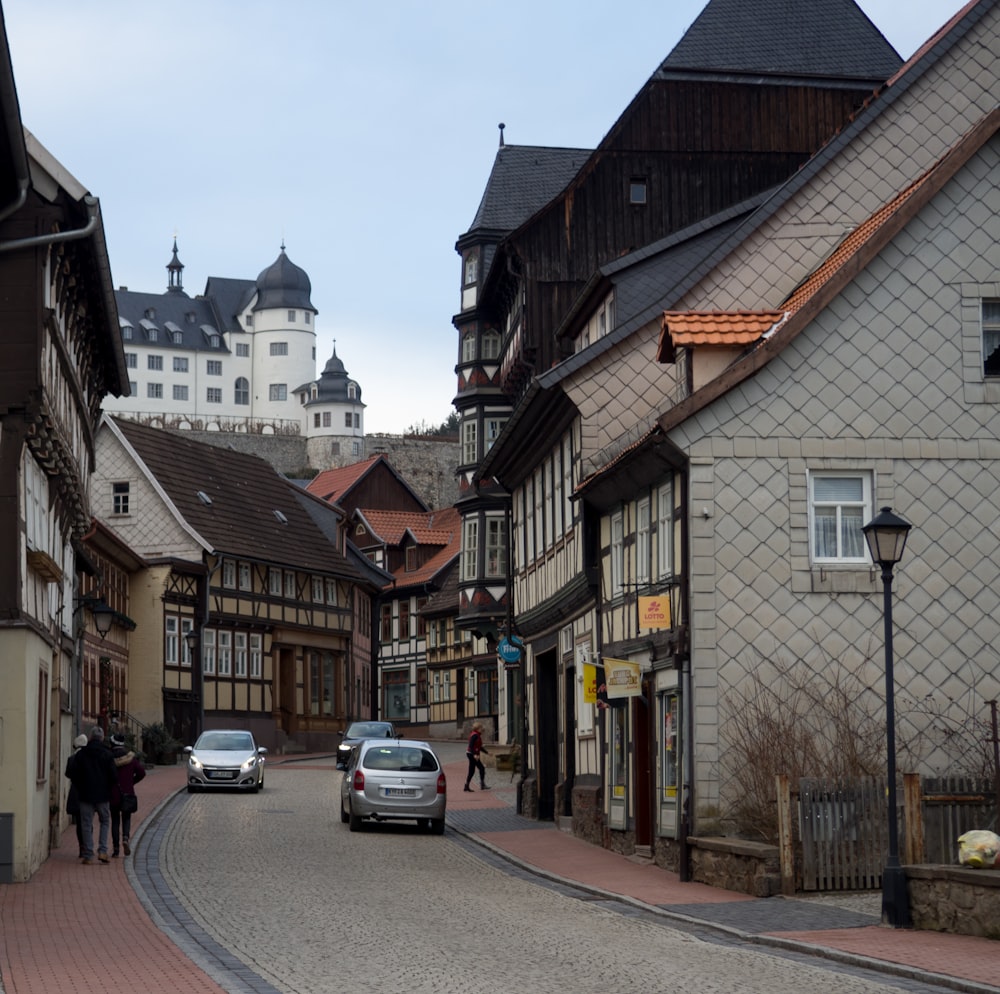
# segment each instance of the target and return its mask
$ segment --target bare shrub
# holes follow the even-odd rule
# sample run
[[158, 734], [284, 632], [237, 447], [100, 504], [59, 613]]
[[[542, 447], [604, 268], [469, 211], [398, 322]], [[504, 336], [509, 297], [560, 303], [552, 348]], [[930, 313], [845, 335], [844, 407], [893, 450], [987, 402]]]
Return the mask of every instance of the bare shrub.
[[884, 703], [872, 687], [877, 674], [868, 654], [851, 666], [824, 653], [821, 664], [760, 657], [746, 681], [726, 694], [721, 706], [724, 758], [732, 788], [726, 813], [741, 836], [775, 843], [778, 834], [775, 789], [775, 775], [787, 774], [794, 782], [804, 776], [842, 779], [883, 774], [885, 767]]

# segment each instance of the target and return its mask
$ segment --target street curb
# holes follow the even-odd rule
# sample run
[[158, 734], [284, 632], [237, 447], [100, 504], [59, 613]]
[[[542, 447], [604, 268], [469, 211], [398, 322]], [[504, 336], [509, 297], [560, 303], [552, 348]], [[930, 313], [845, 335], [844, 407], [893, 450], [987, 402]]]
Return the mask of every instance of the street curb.
[[504, 849], [474, 834], [462, 830], [448, 823], [448, 829], [527, 872], [544, 879], [638, 909], [666, 919], [709, 930], [749, 943], [817, 957], [882, 974], [916, 981], [971, 994], [1000, 994], [1000, 988], [884, 960], [876, 959], [803, 941], [773, 935], [750, 933], [734, 927], [690, 916], [655, 905], [651, 905], [629, 896], [612, 892], [556, 874], [525, 861]]

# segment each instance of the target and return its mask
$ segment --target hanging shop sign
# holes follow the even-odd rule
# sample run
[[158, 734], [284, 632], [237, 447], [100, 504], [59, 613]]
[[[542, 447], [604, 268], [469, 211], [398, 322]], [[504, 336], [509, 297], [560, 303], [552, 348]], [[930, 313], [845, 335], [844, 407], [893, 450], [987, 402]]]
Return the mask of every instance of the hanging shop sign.
[[639, 662], [603, 657], [603, 662], [607, 700], [610, 701], [641, 696], [641, 671]]
[[672, 625], [670, 601], [668, 596], [639, 596], [638, 600], [639, 628], [671, 629]]

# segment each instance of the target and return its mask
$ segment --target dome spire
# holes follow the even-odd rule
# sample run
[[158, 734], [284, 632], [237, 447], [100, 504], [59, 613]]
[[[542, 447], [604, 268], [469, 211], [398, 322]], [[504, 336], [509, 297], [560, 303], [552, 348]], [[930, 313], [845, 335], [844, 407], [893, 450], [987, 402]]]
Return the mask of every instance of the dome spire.
[[166, 268], [168, 269], [168, 292], [183, 292], [182, 277], [183, 264], [179, 261], [176, 233], [173, 240], [172, 257]]

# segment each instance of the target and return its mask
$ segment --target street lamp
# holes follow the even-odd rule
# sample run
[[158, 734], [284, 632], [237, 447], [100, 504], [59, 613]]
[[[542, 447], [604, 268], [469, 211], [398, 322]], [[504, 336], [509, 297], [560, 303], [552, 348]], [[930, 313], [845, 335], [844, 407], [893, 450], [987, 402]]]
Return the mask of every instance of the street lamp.
[[885, 664], [888, 796], [888, 828], [889, 832], [887, 864], [883, 871], [882, 922], [896, 928], [912, 927], [905, 872], [900, 864], [896, 799], [896, 771], [891, 587], [894, 567], [901, 559], [911, 525], [891, 512], [890, 507], [884, 507], [877, 516], [862, 529], [866, 539], [873, 562], [881, 567], [884, 592]]
[[116, 611], [102, 600], [95, 604], [91, 604], [90, 608], [97, 632], [103, 641], [110, 631], [116, 616]]

